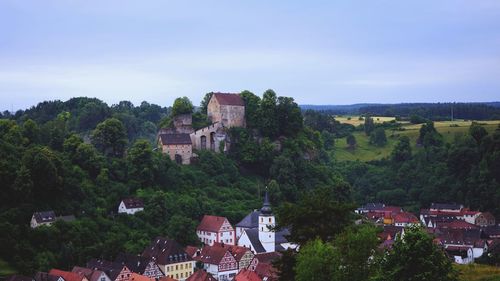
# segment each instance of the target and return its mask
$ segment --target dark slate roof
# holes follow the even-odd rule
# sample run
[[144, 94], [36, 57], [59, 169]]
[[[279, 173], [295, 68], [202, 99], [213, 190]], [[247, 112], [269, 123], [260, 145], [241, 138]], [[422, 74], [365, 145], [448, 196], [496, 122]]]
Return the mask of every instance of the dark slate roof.
[[288, 243], [288, 241], [286, 238], [286, 236], [290, 235], [290, 233], [289, 229], [285, 228], [284, 228], [276, 232], [275, 233], [275, 243], [277, 244]]
[[41, 212], [36, 212], [32, 215], [34, 216], [37, 223], [46, 223], [53, 222], [57, 219], [56, 218], [54, 211], [45, 211]]
[[51, 275], [46, 272], [37, 272], [35, 275], [34, 280], [37, 281], [57, 281], [60, 277], [55, 275]]
[[385, 204], [381, 203], [366, 203], [366, 204], [360, 207], [359, 209], [368, 210], [368, 211], [373, 210], [382, 210], [385, 206]]
[[246, 229], [245, 231], [248, 237], [256, 252], [257, 253], [261, 253], [266, 252], [265, 248], [264, 248], [259, 239], [259, 233], [258, 228], [254, 228], [252, 229]]
[[162, 144], [165, 145], [192, 145], [192, 142], [189, 134], [177, 133], [171, 133], [169, 134], [160, 134], [159, 136]]
[[170, 264], [192, 260], [191, 256], [187, 254], [182, 246], [178, 243], [176, 241], [161, 237], [156, 237], [148, 247], [143, 251], [142, 256], [149, 259], [155, 259], [156, 263], [162, 265]]
[[214, 93], [213, 95], [216, 99], [220, 105], [228, 105], [241, 106], [245, 106], [245, 104], [243, 100], [239, 94], [223, 93]]
[[31, 281], [35, 280], [33, 278], [21, 275], [12, 275], [8, 277], [4, 280], [9, 281]]
[[105, 272], [111, 280], [116, 280], [117, 277], [123, 269], [123, 265], [122, 264], [104, 260], [92, 259], [87, 263], [86, 267], [95, 270], [100, 270]]
[[442, 209], [459, 210], [463, 208], [463, 206], [462, 205], [455, 203], [432, 203], [430, 209]]
[[128, 209], [139, 208], [143, 208], [144, 206], [143, 200], [139, 198], [126, 198], [121, 201], [123, 201], [126, 208]]
[[249, 228], [257, 228], [258, 226], [258, 218], [260, 214], [260, 210], [255, 210], [250, 213], [237, 224], [236, 223], [236, 227]]
[[150, 259], [140, 256], [129, 254], [124, 253], [120, 253], [115, 260], [116, 263], [119, 263], [124, 265], [128, 267], [133, 273], [143, 274], [146, 268], [149, 263]]

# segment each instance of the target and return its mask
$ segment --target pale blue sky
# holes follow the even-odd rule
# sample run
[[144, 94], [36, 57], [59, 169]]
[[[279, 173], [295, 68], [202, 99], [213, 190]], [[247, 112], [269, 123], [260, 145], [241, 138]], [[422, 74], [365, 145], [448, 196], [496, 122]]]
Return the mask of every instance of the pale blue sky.
[[280, 95], [293, 96], [300, 104], [347, 104], [365, 102], [395, 103], [399, 102], [500, 101], [500, 0], [414, 1], [355, 0], [343, 1], [178, 1], [74, 0], [0, 0], [0, 110], [25, 108], [44, 100], [67, 99], [76, 96], [97, 97], [111, 104], [125, 99], [137, 104], [144, 100], [166, 106], [171, 105], [176, 96], [188, 96], [196, 105], [208, 91], [237, 92], [246, 89], [260, 95], [265, 89], [272, 88]]

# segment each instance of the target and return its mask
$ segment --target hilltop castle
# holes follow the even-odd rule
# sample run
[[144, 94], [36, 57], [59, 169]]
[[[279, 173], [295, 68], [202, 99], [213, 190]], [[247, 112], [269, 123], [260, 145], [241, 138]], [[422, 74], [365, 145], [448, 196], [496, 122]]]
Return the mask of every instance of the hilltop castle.
[[227, 129], [233, 127], [245, 127], [245, 105], [243, 100], [239, 94], [221, 93], [214, 93], [208, 103], [207, 108], [207, 116], [211, 123], [210, 125], [195, 131], [192, 128], [192, 118], [191, 114], [175, 116], [173, 122], [175, 128], [161, 129], [158, 135], [158, 145], [162, 152], [169, 155], [171, 159], [175, 161], [179, 164], [190, 164], [192, 159], [194, 150], [209, 150], [217, 152], [222, 152], [228, 149]]

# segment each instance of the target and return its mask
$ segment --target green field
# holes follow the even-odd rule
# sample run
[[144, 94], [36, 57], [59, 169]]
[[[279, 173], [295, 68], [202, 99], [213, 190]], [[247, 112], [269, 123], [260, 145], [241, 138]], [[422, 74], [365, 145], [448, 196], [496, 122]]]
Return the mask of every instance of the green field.
[[[335, 119], [341, 123], [351, 124], [352, 125], [357, 126], [361, 124], [364, 124], [364, 120], [359, 120], [359, 116], [336, 116]], [[395, 117], [374, 116], [373, 116], [374, 123], [391, 122], [389, 121], [395, 120]]]
[[463, 281], [500, 281], [500, 268], [498, 267], [484, 265], [476, 264], [469, 265], [455, 265], [455, 268], [459, 271], [460, 275], [460, 280]]
[[0, 259], [0, 279], [4, 278], [6, 276], [11, 275], [16, 273], [15, 269], [14, 269], [8, 264], [4, 261], [5, 260]]
[[[369, 144], [369, 138], [362, 132], [357, 132], [353, 133], [357, 142], [357, 147], [353, 150], [347, 149], [346, 138], [336, 139], [335, 148], [335, 153], [337, 160], [342, 161], [349, 160], [353, 161], [357, 160], [362, 161], [378, 160], [383, 158], [389, 156], [399, 137], [405, 135], [409, 137], [414, 150], [417, 149], [416, 145], [416, 141], [418, 137], [421, 124], [413, 124], [403, 123], [402, 126], [405, 130], [401, 131], [386, 130], [386, 133], [388, 141], [384, 147], [379, 147]], [[449, 121], [435, 122], [434, 124], [438, 132], [443, 135], [444, 141], [449, 142], [453, 141], [456, 135], [462, 135], [467, 133], [472, 122], [470, 121], [456, 120], [458, 121]], [[500, 123], [500, 119], [493, 121], [484, 121], [478, 122], [490, 133], [494, 131]], [[346, 120], [348, 123], [354, 119], [359, 119], [354, 115], [351, 120]], [[382, 118], [392, 118], [390, 117], [378, 117], [382, 120]], [[336, 120], [342, 121], [343, 119], [336, 118]]]

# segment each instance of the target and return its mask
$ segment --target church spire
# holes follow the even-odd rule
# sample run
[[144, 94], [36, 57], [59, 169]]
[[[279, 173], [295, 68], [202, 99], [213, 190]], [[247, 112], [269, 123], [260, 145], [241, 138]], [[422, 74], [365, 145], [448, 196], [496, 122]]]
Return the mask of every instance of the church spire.
[[272, 213], [271, 207], [269, 201], [267, 187], [266, 188], [264, 199], [263, 206], [261, 209], [261, 214], [266, 215], [271, 215]]

